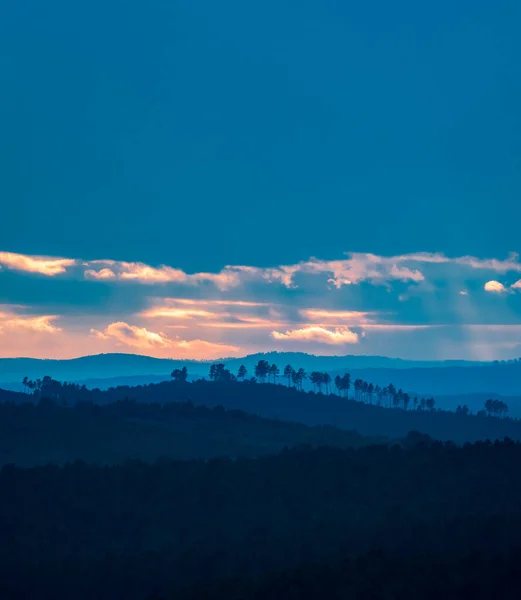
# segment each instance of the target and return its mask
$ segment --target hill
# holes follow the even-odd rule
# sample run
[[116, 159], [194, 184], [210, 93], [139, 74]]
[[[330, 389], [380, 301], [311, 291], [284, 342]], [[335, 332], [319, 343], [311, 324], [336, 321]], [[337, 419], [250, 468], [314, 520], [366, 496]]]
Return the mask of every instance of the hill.
[[[439, 362], [409, 361], [384, 357], [352, 356], [337, 357], [315, 356], [302, 353], [274, 353], [256, 354], [237, 359], [222, 359], [227, 367], [235, 373], [243, 363], [252, 375], [255, 365], [261, 359], [277, 364], [281, 371], [287, 363], [297, 368], [302, 367], [308, 372], [315, 370], [329, 372], [332, 377], [350, 371], [353, 380], [359, 378], [383, 386], [392, 382], [398, 388], [407, 389], [411, 395], [448, 396], [467, 394], [480, 394], [510, 396], [521, 396], [521, 362], [499, 363], [477, 363], [462, 361], [443, 361]], [[0, 384], [6, 389], [22, 391], [21, 381], [24, 376], [35, 379], [48, 375], [57, 380], [79, 382], [92, 388], [97, 387], [103, 389], [119, 385], [141, 385], [168, 380], [173, 369], [187, 366], [190, 380], [207, 377], [211, 363], [216, 361], [183, 361], [128, 354], [104, 354], [68, 360], [0, 359]]]
[[[400, 408], [388, 408], [321, 393], [304, 392], [279, 384], [263, 384], [246, 381], [216, 382], [200, 380], [191, 383], [171, 381], [135, 387], [122, 386], [105, 390], [91, 390], [59, 385], [52, 393], [56, 401], [71, 404], [88, 401], [102, 406], [130, 399], [145, 404], [185, 403], [190, 402], [212, 408], [220, 406], [233, 410], [239, 410], [266, 418], [302, 423], [309, 426], [326, 425], [357, 431], [364, 436], [398, 439], [404, 437], [411, 431], [416, 430], [436, 439], [461, 443], [487, 439], [502, 439], [507, 436], [513, 439], [521, 439], [521, 422], [513, 419], [471, 415], [440, 410], [404, 410]], [[18, 398], [33, 398], [19, 394]]]
[[[521, 533], [521, 444], [506, 443], [459, 446], [435, 443], [408, 448], [379, 446], [351, 449], [288, 450], [274, 456], [242, 460], [130, 462], [109, 468], [86, 465], [80, 461], [61, 467], [45, 466], [26, 469], [10, 466], [0, 469], [0, 592], [2, 598], [52, 598], [144, 600], [154, 598], [182, 598], [181, 587], [211, 585], [230, 578], [259, 578], [271, 572], [300, 567], [301, 586], [291, 577], [270, 590], [261, 586], [258, 594], [235, 593], [224, 585], [213, 598], [254, 599], [353, 598], [427, 598], [517, 598], [520, 593], [502, 594], [504, 581], [519, 580], [519, 565], [509, 561], [509, 573], [498, 567], [497, 557], [506, 557], [518, 550]], [[334, 564], [345, 559], [351, 565], [342, 586], [334, 572], [330, 586], [323, 578], [306, 578], [312, 564]], [[487, 587], [466, 587], [478, 573]], [[363, 584], [352, 594], [353, 575]], [[206, 597], [196, 589], [191, 599]], [[491, 582], [491, 573], [501, 578]], [[428, 590], [424, 577], [434, 587]]]
[[123, 401], [102, 406], [81, 402], [73, 407], [66, 407], [44, 399], [40, 404], [0, 404], [0, 464], [14, 463], [23, 466], [52, 463], [59, 464], [80, 459], [90, 463], [113, 464], [130, 459], [153, 461], [161, 457], [176, 459], [210, 458], [219, 456], [250, 457], [276, 453], [285, 447], [299, 445], [344, 447], [356, 447], [382, 440], [364, 438], [355, 432], [329, 427], [308, 427], [302, 424], [265, 419], [236, 410], [225, 410], [221, 407], [207, 408], [189, 403], [145, 404]]
[[[424, 367], [446, 367], [454, 365], [454, 361], [413, 361], [396, 358], [351, 355], [341, 356], [317, 356], [304, 353], [284, 352], [270, 352], [249, 355], [239, 358], [224, 358], [218, 361], [193, 361], [169, 359], [160, 359], [147, 356], [131, 354], [103, 354], [64, 360], [23, 358], [0, 358], [0, 383], [18, 383], [25, 375], [33, 379], [47, 375], [59, 380], [76, 381], [80, 380], [143, 375], [159, 375], [167, 377], [173, 369], [186, 365], [193, 376], [206, 376], [211, 362], [223, 362], [235, 372], [242, 363], [252, 372], [258, 360], [265, 359], [282, 367], [288, 363], [310, 370], [331, 371], [341, 369], [386, 368], [398, 369]], [[465, 361], [457, 361], [457, 366], [469, 366], [482, 364]]]

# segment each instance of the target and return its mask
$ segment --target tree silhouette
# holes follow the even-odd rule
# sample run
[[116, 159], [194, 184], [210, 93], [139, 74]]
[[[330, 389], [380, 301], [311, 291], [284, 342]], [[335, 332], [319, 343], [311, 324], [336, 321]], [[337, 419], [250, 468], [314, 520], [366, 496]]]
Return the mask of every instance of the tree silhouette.
[[171, 374], [171, 376], [175, 381], [182, 382], [186, 382], [187, 380], [187, 375], [188, 375], [186, 366], [185, 366], [181, 369], [174, 369]]
[[355, 399], [356, 401], [360, 401], [361, 397], [361, 392], [362, 380], [360, 379], [356, 379], [354, 383], [355, 397]]
[[381, 387], [377, 384], [374, 389], [375, 394], [377, 399], [377, 405], [379, 406], [381, 405], [382, 395], [382, 391]]
[[489, 416], [501, 416], [505, 417], [508, 412], [508, 405], [502, 401], [495, 399], [490, 399], [485, 402], [485, 409]]
[[276, 380], [280, 373], [280, 371], [277, 365], [273, 363], [269, 369], [269, 373], [273, 378], [273, 383], [276, 383]]
[[390, 407], [392, 402], [394, 405], [394, 399], [397, 393], [396, 390], [395, 386], [391, 383], [390, 383], [387, 388], [387, 393], [389, 400], [389, 407]]
[[374, 386], [371, 382], [367, 387], [367, 392], [369, 399], [369, 403], [372, 404], [373, 395], [374, 391]]
[[326, 394], [330, 395], [329, 394], [329, 388], [331, 381], [331, 376], [327, 372], [323, 374], [323, 382], [326, 388]]
[[365, 404], [367, 400], [367, 398], [369, 385], [368, 382], [364, 381], [363, 380], [361, 384], [362, 396], [362, 400]]
[[270, 372], [270, 366], [267, 360], [260, 359], [255, 368], [255, 375], [261, 382], [265, 382], [266, 378]]
[[236, 379], [234, 375], [227, 369], [223, 363], [216, 364], [211, 364], [209, 376], [211, 380], [216, 381], [232, 381]]
[[317, 386], [321, 391], [322, 378], [322, 374], [316, 371], [314, 371], [310, 373], [309, 379], [313, 386], [313, 390], [315, 393]]
[[298, 371], [294, 371], [292, 375], [292, 379], [297, 389], [302, 390], [303, 386], [303, 381], [307, 378], [307, 374], [303, 368], [299, 368]]
[[237, 377], [239, 379], [243, 381], [247, 374], [247, 370], [245, 366], [243, 365], [241, 365], [238, 370]]
[[290, 387], [294, 370], [292, 366], [288, 364], [288, 365], [285, 366], [284, 370], [283, 375], [288, 381], [288, 387]]
[[349, 373], [346, 373], [342, 378], [342, 386], [345, 393], [345, 397], [348, 398], [349, 396], [349, 391], [351, 384], [351, 377]]

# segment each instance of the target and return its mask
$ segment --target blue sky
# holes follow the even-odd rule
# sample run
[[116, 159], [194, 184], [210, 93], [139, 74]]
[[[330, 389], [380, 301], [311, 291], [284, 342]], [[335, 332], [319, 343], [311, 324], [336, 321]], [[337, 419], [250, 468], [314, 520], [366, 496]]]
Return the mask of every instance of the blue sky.
[[[125, 348], [174, 355], [196, 340], [225, 347], [192, 346], [194, 354], [288, 347], [318, 352], [437, 356], [520, 356], [521, 336], [509, 324], [521, 324], [517, 268], [478, 268], [456, 262], [423, 263], [399, 258], [423, 252], [508, 261], [509, 252], [520, 252], [521, 184], [521, 4], [511, 1], [358, 3], [265, 1], [261, 3], [231, 2], [35, 2], [4, 2], [0, 23], [0, 148], [2, 215], [0, 221], [0, 252], [6, 253], [0, 274], [0, 354], [67, 355]], [[272, 268], [303, 264], [313, 256], [322, 261], [351, 260], [368, 265], [367, 254], [396, 259], [385, 267], [388, 276], [393, 264], [420, 272], [423, 279], [365, 278], [355, 283], [330, 283], [331, 274], [298, 273], [291, 285], [247, 280], [224, 291], [208, 280], [176, 288], [171, 280], [145, 284], [121, 279], [122, 263], [172, 267], [186, 273], [221, 273], [227, 265]], [[278, 324], [254, 334], [246, 328], [210, 327], [201, 315], [173, 336], [170, 321], [149, 323], [142, 312], [180, 294], [182, 298], [270, 304], [254, 314]], [[357, 329], [354, 324], [298, 313], [306, 309], [372, 312], [372, 322], [431, 326], [414, 330]], [[65, 258], [75, 262], [52, 276], [28, 269], [12, 256]], [[357, 333], [323, 342], [316, 330], [310, 337], [273, 337], [314, 326], [333, 332], [344, 326]], [[95, 279], [79, 262], [116, 261], [113, 278]], [[141, 329], [179, 340], [171, 345], [132, 346]], [[463, 332], [462, 326], [503, 327], [490, 334]], [[27, 319], [52, 316], [55, 332]], [[137, 330], [121, 328], [113, 337], [103, 331], [117, 322]], [[499, 280], [505, 290], [485, 291], [484, 285]], [[230, 310], [220, 320], [240, 317]]]

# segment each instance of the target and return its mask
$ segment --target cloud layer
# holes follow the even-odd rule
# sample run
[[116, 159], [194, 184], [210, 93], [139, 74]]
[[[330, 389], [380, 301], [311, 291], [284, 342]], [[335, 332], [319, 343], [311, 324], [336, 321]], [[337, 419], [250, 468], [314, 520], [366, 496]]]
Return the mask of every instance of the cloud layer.
[[384, 354], [414, 358], [505, 357], [521, 355], [519, 329], [496, 329], [490, 339], [491, 328], [521, 325], [521, 263], [514, 253], [505, 258], [449, 257], [439, 253], [413, 253], [391, 256], [352, 252], [337, 260], [310, 259], [290, 265], [267, 266], [227, 265], [218, 272], [188, 273], [177, 267], [124, 261], [37, 256], [0, 252], [0, 319], [0, 331], [3, 355], [73, 356], [88, 353], [125, 351], [172, 357], [213, 358], [265, 350], [300, 350], [318, 353]]

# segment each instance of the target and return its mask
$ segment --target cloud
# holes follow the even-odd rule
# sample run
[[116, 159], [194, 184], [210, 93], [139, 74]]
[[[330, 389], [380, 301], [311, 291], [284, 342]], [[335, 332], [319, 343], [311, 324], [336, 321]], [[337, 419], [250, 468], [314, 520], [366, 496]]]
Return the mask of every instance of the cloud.
[[360, 325], [369, 322], [369, 315], [373, 315], [377, 313], [361, 311], [331, 310], [313, 308], [315, 309], [301, 309], [299, 313], [307, 319], [320, 322], [324, 322], [333, 320], [338, 321], [347, 322], [352, 325]]
[[[260, 311], [265, 314], [270, 304], [250, 301], [232, 300], [203, 300], [170, 298], [152, 299], [153, 306], [141, 312], [139, 316], [144, 318], [169, 319], [176, 319], [203, 325], [204, 327], [243, 328], [278, 326], [273, 320], [263, 318], [256, 313]], [[214, 321], [209, 323], [209, 318]]]
[[163, 298], [163, 302], [169, 302], [177, 304], [205, 306], [229, 306], [252, 307], [270, 306], [272, 303], [236, 300], [214, 300], [198, 299], [176, 298]]
[[[157, 356], [210, 358], [232, 355], [242, 349], [245, 353], [278, 349], [305, 349], [321, 353], [338, 352], [342, 344], [356, 344], [356, 350], [374, 354], [437, 356], [459, 352], [468, 357], [469, 331], [461, 329], [465, 324], [521, 323], [521, 292], [518, 256], [512, 255], [504, 260], [464, 256], [452, 258], [438, 253], [416, 253], [388, 256], [353, 252], [333, 261], [312, 259], [293, 264], [268, 267], [229, 265], [214, 273], [205, 271], [190, 273], [169, 266], [114, 260], [91, 261], [18, 255], [9, 264], [19, 264], [58, 275], [31, 277], [29, 271], [0, 269], [0, 300], [21, 307], [4, 311], [0, 324], [3, 329], [0, 353], [63, 357], [88, 353], [130, 351]], [[458, 327], [465, 332], [455, 346], [451, 346]], [[486, 281], [488, 293], [479, 293]], [[510, 302], [497, 304], [498, 296]], [[458, 301], [460, 292], [469, 293]]]
[[158, 307], [145, 310], [140, 316], [147, 318], [163, 317], [168, 318], [183, 319], [196, 317], [207, 318], [215, 318], [216, 313], [200, 309], [187, 309], [171, 307]]
[[[195, 285], [203, 283], [213, 283], [218, 289], [223, 291], [241, 285], [241, 267], [225, 267], [220, 273], [210, 273], [204, 272], [189, 274], [180, 269], [164, 265], [155, 267], [139, 262], [114, 261], [106, 259], [107, 260], [97, 260], [83, 263], [83, 267], [90, 267], [85, 270], [84, 275], [87, 279], [109, 279], [123, 281], [134, 281], [145, 284], [160, 284], [173, 283]], [[98, 266], [104, 267], [97, 271]]]
[[199, 339], [184, 340], [177, 337], [173, 339], [161, 332], [154, 332], [142, 327], [131, 325], [125, 322], [116, 322], [109, 325], [101, 331], [92, 328], [90, 332], [96, 339], [108, 342], [114, 342], [118, 345], [126, 346], [137, 350], [141, 350], [158, 354], [172, 358], [184, 358], [207, 359], [235, 355], [241, 353], [241, 348], [233, 345], [217, 343]]
[[91, 334], [102, 340], [113, 340], [127, 346], [143, 349], [158, 347], [168, 347], [172, 344], [167, 336], [162, 333], [156, 333], [143, 328], [130, 325], [124, 322], [115, 322], [107, 326], [102, 332], [91, 328]]
[[289, 330], [284, 333], [273, 331], [272, 336], [274, 339], [284, 341], [288, 340], [299, 341], [312, 341], [337, 345], [358, 343], [359, 339], [358, 334], [345, 327], [339, 327], [332, 330], [319, 326], [314, 325], [299, 329]]
[[501, 283], [495, 280], [492, 280], [485, 283], [484, 288], [485, 291], [495, 293], [501, 293], [506, 292], [506, 290], [505, 286]]
[[517, 254], [510, 254], [507, 259], [482, 259], [472, 256], [448, 257], [443, 254], [422, 252], [390, 256], [383, 256], [367, 253], [347, 253], [345, 258], [337, 260], [322, 260], [314, 258], [294, 264], [271, 267], [263, 267], [244, 265], [227, 265], [217, 273], [199, 272], [190, 274], [181, 269], [165, 265], [154, 266], [139, 262], [116, 261], [111, 259], [83, 261], [77, 259], [30, 256], [0, 251], [0, 263], [8, 268], [53, 276], [70, 270], [73, 275], [79, 272], [87, 279], [95, 280], [132, 281], [148, 285], [161, 284], [177, 284], [193, 286], [212, 285], [222, 292], [254, 282], [279, 285], [288, 288], [296, 288], [301, 276], [324, 275], [328, 283], [337, 288], [368, 282], [374, 285], [388, 286], [394, 281], [405, 283], [420, 284], [426, 281], [427, 275], [425, 271], [439, 264], [454, 269], [486, 270], [499, 273], [521, 272], [521, 265]]
[[116, 279], [116, 274], [110, 268], [104, 268], [98, 271], [93, 269], [89, 269], [85, 271], [85, 275], [87, 278], [98, 279]]
[[334, 287], [339, 288], [345, 285], [353, 285], [366, 281], [378, 285], [386, 284], [390, 281], [397, 280], [404, 282], [410, 281], [417, 282], [424, 280], [424, 274], [417, 269], [413, 269], [398, 264], [404, 257], [383, 257], [372, 254], [352, 253], [347, 259], [326, 261], [313, 258], [291, 269], [290, 273], [300, 272], [306, 274], [324, 274], [329, 276], [328, 280]]
[[74, 266], [77, 262], [73, 259], [44, 257], [38, 256], [31, 256], [7, 252], [0, 252], [0, 265], [13, 270], [23, 271], [31, 273], [36, 273], [48, 276], [53, 276], [64, 273], [68, 267]]
[[210, 322], [203, 324], [206, 327], [221, 329], [271, 329], [283, 325], [283, 323], [274, 321], [270, 319], [257, 318], [253, 317], [247, 317], [243, 316], [243, 317], [227, 321]]
[[389, 323], [369, 323], [363, 325], [363, 328], [368, 330], [383, 331], [395, 332], [400, 331], [411, 331], [429, 329], [437, 327], [440, 327], [440, 325], [432, 324], [411, 324]]
[[182, 340], [176, 341], [176, 347], [178, 351], [178, 356], [188, 357], [189, 356], [196, 358], [200, 357], [211, 358], [218, 358], [240, 354], [243, 352], [241, 348], [236, 346], [205, 341], [205, 340], [196, 339], [190, 341]]
[[[89, 278], [104, 279], [134, 280], [147, 284], [174, 282], [186, 282], [188, 277], [184, 271], [167, 266], [153, 267], [140, 262], [131, 262], [108, 260], [95, 260], [88, 262], [84, 262], [83, 266], [91, 267], [85, 271], [85, 276]], [[100, 270], [93, 269], [92, 266], [96, 267], [103, 266]]]
[[510, 253], [507, 259], [503, 260], [495, 259], [481, 259], [470, 256], [466, 256], [452, 259], [454, 263], [461, 265], [468, 266], [475, 269], [484, 269], [494, 271], [499, 273], [516, 272], [521, 272], [521, 264], [518, 260], [520, 256], [516, 253]]
[[36, 332], [54, 334], [63, 330], [51, 323], [59, 317], [54, 315], [36, 316], [11, 316], [10, 318], [2, 319], [2, 313], [0, 313], [0, 329], [28, 330]]

